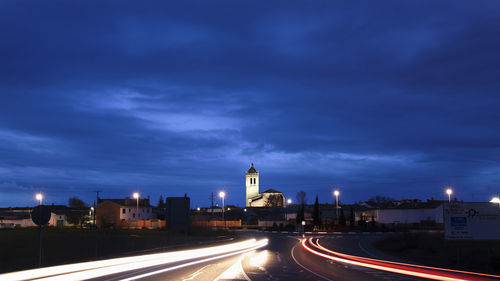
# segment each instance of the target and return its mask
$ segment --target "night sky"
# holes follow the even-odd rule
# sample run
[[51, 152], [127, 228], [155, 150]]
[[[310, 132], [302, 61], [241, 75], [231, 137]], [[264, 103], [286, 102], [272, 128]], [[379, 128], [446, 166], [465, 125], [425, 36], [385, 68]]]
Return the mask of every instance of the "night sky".
[[500, 2], [432, 1], [373, 1], [350, 3], [282, 1], [197, 1], [181, 7], [150, 2], [132, 5], [120, 1], [103, 5], [98, 1], [0, 1], [0, 207], [35, 205], [35, 192], [42, 191], [46, 197], [45, 203], [67, 204], [69, 196], [77, 196], [89, 203], [95, 198], [94, 190], [103, 190], [102, 198], [124, 198], [136, 190], [156, 204], [159, 196], [191, 196], [192, 207], [209, 205], [209, 192], [227, 191], [226, 204], [244, 205], [244, 174], [252, 162], [260, 173], [261, 191], [272, 187], [295, 199], [297, 191], [306, 190], [310, 204], [318, 193], [321, 202], [333, 202], [333, 188], [341, 189], [340, 201], [348, 203], [379, 195], [397, 198], [445, 199], [444, 186], [452, 185], [459, 200], [487, 201], [500, 190]]

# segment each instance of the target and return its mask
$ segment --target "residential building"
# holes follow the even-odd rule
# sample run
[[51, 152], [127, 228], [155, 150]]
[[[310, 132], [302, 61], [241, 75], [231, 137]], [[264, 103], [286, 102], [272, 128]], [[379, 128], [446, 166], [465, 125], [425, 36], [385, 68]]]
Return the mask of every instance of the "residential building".
[[[422, 224], [443, 225], [443, 206], [441, 201], [431, 200], [424, 203], [419, 201], [401, 200], [406, 201], [401, 204], [396, 204], [392, 207], [380, 208], [374, 208], [356, 211], [355, 214], [356, 222], [375, 223], [385, 225], [399, 225]], [[409, 201], [412, 204], [408, 204]]]
[[96, 224], [100, 227], [115, 227], [120, 228], [123, 223], [131, 221], [144, 220], [149, 220], [153, 218], [152, 207], [149, 202], [149, 198], [139, 199], [138, 204], [136, 199], [124, 198], [126, 199], [100, 199], [96, 208]]

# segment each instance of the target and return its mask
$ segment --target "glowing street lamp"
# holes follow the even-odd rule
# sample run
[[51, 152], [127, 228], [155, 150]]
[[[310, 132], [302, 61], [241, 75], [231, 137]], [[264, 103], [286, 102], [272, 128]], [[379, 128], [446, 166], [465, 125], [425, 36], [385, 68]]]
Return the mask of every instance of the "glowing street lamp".
[[290, 199], [287, 199], [287, 204], [290, 204], [288, 205], [292, 204], [292, 199], [288, 198]]
[[497, 203], [499, 206], [500, 209], [500, 197], [496, 196], [498, 197], [494, 197], [489, 201], [492, 203]]
[[336, 215], [337, 221], [339, 220], [338, 205], [338, 199], [340, 192], [338, 190], [334, 190], [334, 195], [336, 198]]
[[224, 223], [225, 228], [226, 226], [226, 224], [224, 214], [224, 199], [226, 195], [224, 191], [220, 191], [222, 192], [219, 192], [219, 196], [222, 200], [222, 215]]
[[36, 200], [37, 200], [39, 201], [39, 205], [43, 205], [42, 204], [43, 195], [41, 193], [37, 193], [35, 196]]
[[136, 199], [136, 218], [137, 220], [139, 215], [138, 212], [139, 198], [140, 196], [138, 192], [134, 192], [133, 194], [133, 198]]
[[446, 194], [447, 194], [449, 198], [449, 202], [451, 202], [451, 194], [453, 194], [453, 190], [451, 188], [447, 188], [446, 190]]

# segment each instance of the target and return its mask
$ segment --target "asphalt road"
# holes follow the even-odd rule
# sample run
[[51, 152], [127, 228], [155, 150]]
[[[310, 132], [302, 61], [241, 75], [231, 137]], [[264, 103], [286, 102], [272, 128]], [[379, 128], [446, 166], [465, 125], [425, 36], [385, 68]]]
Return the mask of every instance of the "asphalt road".
[[[183, 266], [187, 262], [158, 266], [112, 275], [105, 276], [94, 280], [150, 280], [154, 281], [169, 280], [189, 281], [194, 280], [250, 280], [254, 281], [293, 280], [370, 280], [377, 281], [400, 280], [425, 280], [397, 274], [342, 264], [313, 255], [303, 250], [299, 242], [301, 237], [295, 234], [247, 232], [241, 235], [258, 238], [269, 238], [269, 246], [251, 252], [203, 262], [193, 260], [189, 266]], [[335, 249], [341, 252], [360, 256], [383, 259], [387, 258], [370, 247], [371, 239], [377, 239], [376, 235], [344, 235], [321, 236], [322, 243], [329, 248]]]

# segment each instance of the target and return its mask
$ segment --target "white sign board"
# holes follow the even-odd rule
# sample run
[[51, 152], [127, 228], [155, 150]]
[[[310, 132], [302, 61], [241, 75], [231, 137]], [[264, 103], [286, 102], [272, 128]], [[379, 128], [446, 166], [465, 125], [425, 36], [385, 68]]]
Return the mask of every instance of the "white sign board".
[[445, 203], [443, 208], [445, 235], [445, 239], [452, 240], [500, 240], [500, 209], [499, 204], [486, 202], [474, 203], [468, 203], [453, 202], [449, 203]]

